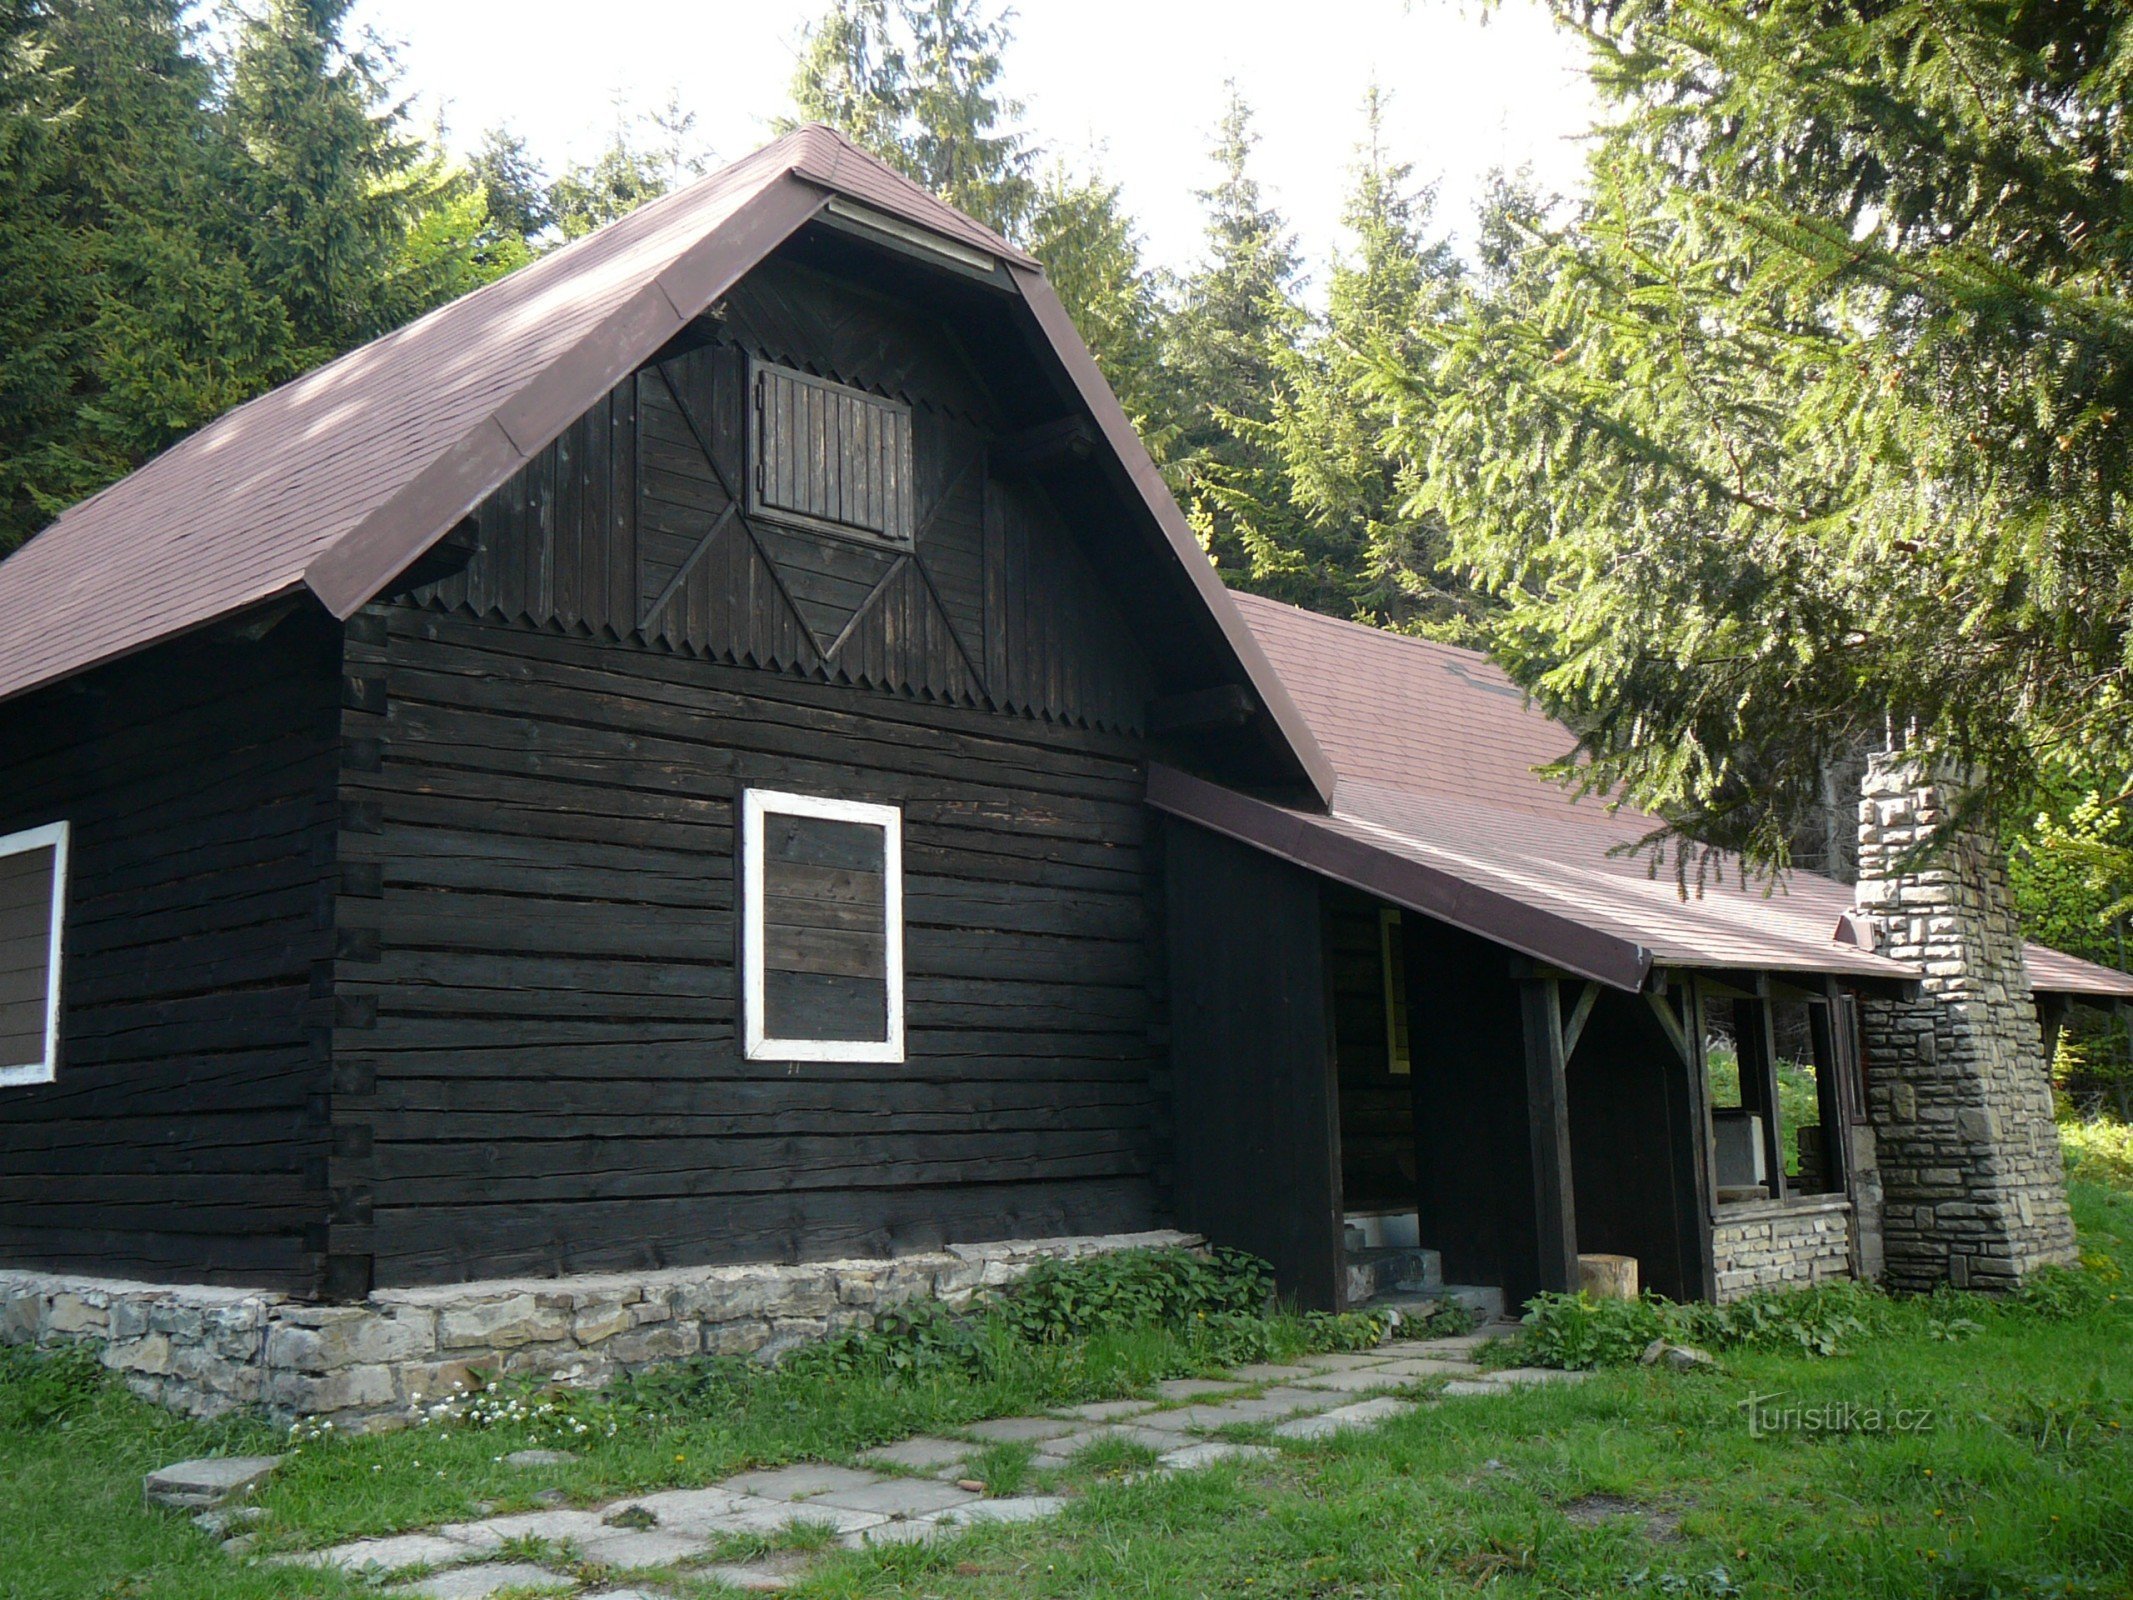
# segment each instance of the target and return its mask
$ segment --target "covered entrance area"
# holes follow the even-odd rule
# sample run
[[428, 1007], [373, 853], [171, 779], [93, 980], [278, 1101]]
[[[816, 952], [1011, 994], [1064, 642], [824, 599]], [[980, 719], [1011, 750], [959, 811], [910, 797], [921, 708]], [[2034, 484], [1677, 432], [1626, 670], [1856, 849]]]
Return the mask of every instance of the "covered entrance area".
[[1828, 972], [1801, 963], [1761, 970], [1687, 959], [1490, 894], [1329, 818], [1302, 815], [1176, 774], [1158, 773], [1150, 798], [1164, 815], [1179, 1224], [1274, 1260], [1284, 1289], [1306, 1308], [1338, 1309], [1448, 1294], [1512, 1314], [1537, 1291], [1578, 1288], [1581, 1253], [1633, 1258], [1642, 1287], [1679, 1299], [1714, 1299], [1764, 1284], [1860, 1271], [1853, 1212], [1852, 1124], [1862, 1115], [1854, 1046], [1856, 993], [1902, 993], [1912, 981], [1899, 965], [1826, 939]]

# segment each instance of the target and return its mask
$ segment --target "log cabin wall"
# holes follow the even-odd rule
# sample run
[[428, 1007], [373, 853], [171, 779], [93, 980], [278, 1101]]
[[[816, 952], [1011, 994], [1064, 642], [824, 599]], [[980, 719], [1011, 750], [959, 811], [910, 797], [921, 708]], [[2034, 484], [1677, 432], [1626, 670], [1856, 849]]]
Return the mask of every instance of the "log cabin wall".
[[[384, 1285], [653, 1266], [896, 1253], [956, 1241], [1144, 1228], [1169, 1220], [1160, 876], [1142, 805], [1148, 668], [1044, 494], [987, 474], [988, 401], [942, 329], [775, 262], [737, 289], [702, 339], [629, 378], [475, 514], [480, 548], [462, 572], [373, 605], [349, 624], [350, 745], [369, 757], [344, 773], [350, 862], [376, 867], [375, 896], [345, 898], [336, 1071], [333, 1252]], [[734, 812], [748, 786], [899, 806], [905, 862], [908, 1059], [892, 1064], [749, 1061], [737, 1042]], [[918, 471], [909, 551], [817, 535], [747, 513], [742, 376], [749, 358], [812, 371], [909, 405]]]
[[222, 633], [173, 643], [0, 708], [1, 835], [65, 819], [71, 825], [62, 986], [62, 1044], [54, 1082], [0, 1087], [0, 1264], [112, 1276], [313, 1289], [324, 1223], [339, 629], [305, 610], [253, 641]]

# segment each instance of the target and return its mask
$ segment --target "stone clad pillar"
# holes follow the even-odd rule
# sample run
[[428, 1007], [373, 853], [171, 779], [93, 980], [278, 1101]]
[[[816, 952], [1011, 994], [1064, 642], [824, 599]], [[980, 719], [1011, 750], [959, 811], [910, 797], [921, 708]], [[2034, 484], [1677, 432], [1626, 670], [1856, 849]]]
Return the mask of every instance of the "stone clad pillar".
[[[1922, 998], [1915, 1002], [1867, 1000], [1861, 1010], [1868, 1111], [1876, 1134], [1882, 1188], [1886, 1277], [1892, 1288], [1926, 1290], [1940, 1282], [1997, 1292], [2012, 1289], [2037, 1267], [2074, 1261], [2075, 1245], [2042, 1039], [2001, 850], [1989, 836], [1972, 827], [1945, 838], [1960, 787], [1928, 776], [1902, 751], [1874, 756], [1862, 786], [1857, 904], [1881, 953], [1917, 965], [1924, 973]], [[1906, 855], [1924, 843], [1939, 847], [1904, 867]]]

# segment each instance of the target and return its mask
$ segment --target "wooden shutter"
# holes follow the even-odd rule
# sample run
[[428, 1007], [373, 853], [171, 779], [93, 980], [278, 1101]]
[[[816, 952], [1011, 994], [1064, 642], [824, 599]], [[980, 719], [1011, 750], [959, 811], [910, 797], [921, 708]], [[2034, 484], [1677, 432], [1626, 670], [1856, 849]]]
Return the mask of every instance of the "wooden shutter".
[[842, 535], [870, 537], [907, 547], [914, 534], [912, 418], [907, 406], [792, 369], [759, 363], [753, 366], [755, 448], [752, 454], [750, 509], [756, 514]]

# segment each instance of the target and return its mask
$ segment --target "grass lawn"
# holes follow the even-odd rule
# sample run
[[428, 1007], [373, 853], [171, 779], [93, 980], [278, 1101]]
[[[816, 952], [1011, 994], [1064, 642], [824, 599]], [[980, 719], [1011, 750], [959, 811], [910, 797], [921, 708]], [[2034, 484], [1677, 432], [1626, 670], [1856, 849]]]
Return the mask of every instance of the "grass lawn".
[[[1961, 1297], [1897, 1303], [1884, 1330], [1837, 1358], [1731, 1353], [1721, 1375], [1607, 1371], [1582, 1384], [1449, 1401], [1369, 1432], [1285, 1449], [1281, 1460], [1153, 1479], [1092, 1482], [1062, 1518], [1029, 1527], [979, 1529], [952, 1544], [829, 1555], [801, 1583], [801, 1595], [911, 1597], [1532, 1595], [2133, 1596], [2133, 1285], [2121, 1299], [2063, 1319]], [[306, 1444], [266, 1494], [273, 1538], [313, 1544], [522, 1502], [530, 1485], [495, 1456], [561, 1436], [581, 1459], [540, 1479], [586, 1501], [658, 1485], [706, 1482], [753, 1461], [842, 1456], [879, 1439], [1042, 1404], [1128, 1390], [1207, 1360], [1171, 1334], [1136, 1333], [1001, 1358], [986, 1381], [779, 1376], [703, 1394], [657, 1391], [623, 1416], [586, 1406], [581, 1436], [568, 1416]], [[0, 1369], [0, 1593], [7, 1600], [343, 1595], [368, 1592], [334, 1575], [237, 1565], [181, 1517], [142, 1508], [139, 1477], [153, 1466], [210, 1448], [271, 1448], [279, 1442], [254, 1425], [187, 1425], [99, 1384], [87, 1394], [20, 1358]], [[2133, 1269], [2133, 1198], [2082, 1183], [2074, 1196], [2087, 1248]], [[1751, 1431], [1742, 1403], [1759, 1395], [1772, 1413], [1787, 1407], [1878, 1416], [1880, 1429]]]

